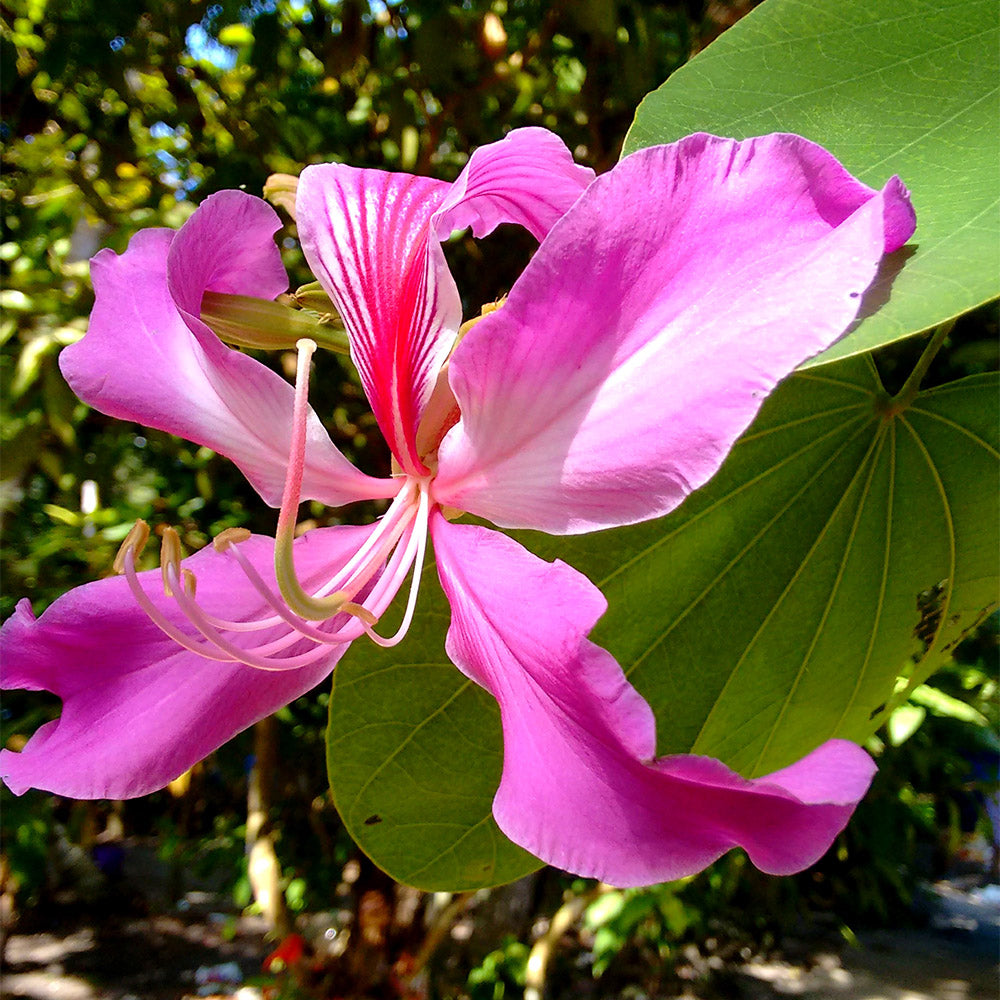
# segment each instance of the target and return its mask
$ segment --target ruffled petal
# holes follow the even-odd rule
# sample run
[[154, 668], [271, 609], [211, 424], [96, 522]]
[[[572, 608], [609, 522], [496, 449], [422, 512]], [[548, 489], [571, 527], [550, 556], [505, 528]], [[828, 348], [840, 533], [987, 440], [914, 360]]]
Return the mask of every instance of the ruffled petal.
[[[281, 224], [275, 212], [261, 200], [233, 190], [209, 197], [178, 232], [154, 228], [137, 233], [122, 256], [104, 249], [91, 262], [96, 301], [86, 337], [62, 351], [59, 367], [78, 397], [108, 415], [154, 427], [207, 446], [234, 460], [267, 503], [278, 505], [288, 461], [294, 390], [283, 378], [250, 357], [225, 346], [199, 319], [201, 297], [206, 290], [271, 298], [287, 286], [273, 234]], [[303, 496], [333, 505], [394, 494], [399, 484], [367, 477], [352, 467], [334, 446], [314, 413], [310, 417]]]
[[592, 184], [544, 241], [502, 308], [479, 322], [458, 346], [449, 364], [450, 381], [463, 416], [441, 444], [436, 494], [441, 502], [509, 526], [568, 533], [630, 523], [664, 514], [711, 477], [779, 380], [841, 336], [852, 320], [884, 252], [897, 247], [913, 233], [914, 216], [905, 190], [896, 178], [878, 193], [855, 180], [825, 150], [796, 136], [774, 135], [740, 142], [697, 134], [672, 145], [638, 151]]
[[557, 137], [541, 128], [512, 131], [505, 139], [477, 150], [454, 185], [426, 178], [335, 164], [314, 165], [303, 170], [297, 191], [296, 210], [299, 233], [308, 262], [339, 311], [351, 338], [352, 354], [380, 427], [403, 470], [419, 475], [426, 472], [416, 445], [417, 428], [440, 368], [451, 349], [461, 321], [461, 302], [440, 246], [453, 230], [471, 226], [476, 236], [486, 235], [502, 222], [520, 223], [541, 239], [590, 182], [594, 172], [574, 164], [568, 150]]
[[431, 526], [440, 577], [453, 610], [446, 648], [456, 664], [499, 701], [504, 739], [504, 773], [492, 809], [499, 826], [511, 839], [551, 865], [621, 886], [645, 885], [695, 874], [734, 846], [742, 846], [759, 869], [776, 875], [802, 870], [823, 855], [868, 788], [875, 764], [858, 746], [833, 739], [787, 769], [750, 782], [713, 759], [681, 755], [656, 759], [653, 715], [610, 654], [584, 638], [605, 607], [603, 596], [586, 578], [561, 562], [546, 564], [503, 535], [477, 526], [450, 524], [438, 515]]
[[[124, 798], [144, 795], [165, 785], [236, 734], [311, 689], [330, 673], [348, 644], [327, 645], [328, 654], [309, 666], [276, 672], [208, 659], [183, 649], [161, 631], [138, 606], [124, 577], [112, 577], [78, 587], [59, 599], [37, 621], [27, 600], [21, 602], [0, 633], [4, 654], [3, 687], [51, 691], [63, 700], [62, 716], [38, 729], [21, 752], [0, 751], [0, 776], [17, 795], [32, 787], [75, 798]], [[250, 621], [268, 611], [233, 556], [206, 547], [183, 564], [197, 575], [197, 601], [208, 612], [234, 621]], [[373, 528], [341, 527], [311, 531], [295, 542], [296, 564], [302, 580], [317, 583], [344, 563], [358, 548]], [[241, 544], [241, 551], [273, 586], [273, 539], [255, 535]], [[153, 603], [176, 623], [193, 632], [172, 599], [164, 596], [159, 571], [139, 574]], [[263, 632], [226, 633], [228, 638], [245, 648], [289, 634], [288, 626], [281, 625]], [[298, 638], [281, 655], [292, 655], [313, 648], [313, 643]]]
[[530, 127], [511, 131], [504, 139], [476, 150], [435, 215], [434, 224], [439, 239], [444, 240], [454, 231], [470, 227], [477, 238], [486, 236], [502, 223], [517, 223], [529, 231], [541, 242], [553, 226], [570, 208], [594, 178], [594, 170], [575, 163], [569, 150], [558, 136], [544, 128]]

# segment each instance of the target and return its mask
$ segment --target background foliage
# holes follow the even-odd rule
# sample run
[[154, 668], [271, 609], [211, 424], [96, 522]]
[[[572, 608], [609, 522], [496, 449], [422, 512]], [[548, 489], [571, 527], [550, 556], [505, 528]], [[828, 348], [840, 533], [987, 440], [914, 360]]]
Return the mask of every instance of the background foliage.
[[[267, 175], [330, 159], [454, 178], [472, 149], [519, 125], [542, 124], [562, 135], [579, 161], [605, 171], [616, 161], [638, 102], [754, 4], [747, 2], [644, 3], [639, 0], [484, 0], [369, 3], [358, 0], [254, 0], [248, 3], [15, 0], [0, 7], [0, 82], [3, 92], [2, 354], [2, 617], [25, 595], [40, 610], [66, 588], [108, 573], [115, 550], [136, 517], [176, 526], [190, 552], [229, 525], [273, 532], [273, 516], [228, 463], [203, 448], [100, 416], [77, 402], [57, 372], [57, 351], [83, 334], [92, 300], [86, 261], [102, 245], [121, 251], [140, 227], [180, 225], [207, 194], [231, 186], [260, 194]], [[995, 745], [994, 630], [963, 647], [964, 664], [878, 713], [881, 777], [847, 834], [817, 870], [781, 883], [759, 876], [734, 855], [691, 883], [640, 893], [608, 893], [546, 873], [536, 877], [532, 912], [555, 914], [570, 901], [588, 975], [669, 977], [684, 964], [683, 945], [713, 937], [721, 948], [777, 938], [782, 920], [821, 904], [847, 919], [886, 919], [908, 905], [918, 875], [937, 871], [962, 827], [976, 824], [972, 761]], [[831, 62], [823, 71], [833, 89], [818, 104], [797, 75], [809, 60], [782, 50], [775, 23], [791, 34], [813, 8], [786, 1], [777, 19], [745, 22], [744, 42], [729, 35], [642, 106], [628, 148], [702, 128], [737, 135], [790, 127], [792, 104], [809, 136], [826, 142], [873, 183], [922, 162], [911, 183], [933, 178], [943, 148], [951, 201], [925, 232], [943, 245], [916, 277], [945, 283], [956, 265], [964, 292], [925, 324], [897, 316], [863, 348], [952, 316], [988, 298], [967, 262], [982, 250], [983, 228], [957, 223], [986, 217], [991, 191], [975, 187], [975, 164], [996, 147], [976, 124], [988, 104], [955, 103], [946, 143], [936, 145], [925, 127], [918, 159], [879, 163], [836, 115], [852, 101], [886, 93], [862, 84], [863, 72]], [[115, 816], [128, 834], [155, 834], [169, 864], [227, 873], [240, 904], [251, 900], [244, 856], [247, 786], [253, 747], [245, 734], [170, 791], [140, 802], [85, 809], [38, 794], [15, 800], [2, 792], [5, 865], [21, 909], [52, 899], [54, 845], [63, 836], [89, 847]], [[320, 690], [279, 714], [279, 760], [271, 810], [291, 908], [326, 909], [356, 851], [340, 824], [325, 783], [323, 744], [329, 692]], [[351, 367], [329, 354], [321, 359], [312, 399], [339, 447], [372, 473], [387, 472], [388, 458]], [[530, 238], [502, 231], [479, 243], [463, 237], [446, 248], [469, 314], [508, 289], [533, 249]], [[882, 52], [914, 44], [914, 35], [981, 45], [982, 4], [916, 5], [907, 21], [881, 28]], [[531, 918], [466, 962], [471, 996], [513, 995], [524, 986]], [[996, 314], [986, 309], [960, 321], [929, 377], [938, 384], [996, 369]], [[877, 420], [846, 424], [839, 414], [829, 426], [861, 449], [843, 481], [816, 491], [833, 494], [853, 481], [878, 498], [893, 468]], [[847, 382], [899, 388], [921, 348], [905, 341], [876, 355], [877, 369], [841, 369]], [[13, 748], [59, 707], [36, 696], [12, 694], [3, 701], [3, 739]], [[754, 579], [699, 606], [683, 627], [702, 632], [728, 620]], [[367, 891], [400, 898], [389, 880], [364, 863], [341, 897], [347, 924]], [[551, 551], [595, 575], [619, 606], [627, 608], [628, 577], [613, 582], [602, 553]], [[664, 705], [693, 691], [674, 687], [697, 673], [696, 663], [675, 674], [632, 675], [648, 696]], [[943, 80], [953, 95], [981, 89], [993, 65], [966, 58], [968, 80], [912, 70], [924, 90]], [[356, 703], [340, 701], [330, 756], [352, 735], [371, 700], [355, 685]], [[500, 851], [493, 882], [528, 871], [535, 863], [484, 829], [486, 849]], [[363, 823], [383, 806], [360, 799], [343, 816], [371, 851], [389, 827]], [[866, 522], [863, 503], [845, 510], [860, 545], [892, 523], [882, 514]], [[423, 862], [390, 842], [378, 859], [395, 874], [413, 876]], [[677, 521], [701, 565], [697, 524], [713, 501], [709, 493]], [[437, 626], [403, 647], [415, 661], [445, 622], [428, 588], [421, 597]], [[935, 505], [917, 482], [907, 495], [918, 539]], [[311, 280], [290, 228], [282, 243], [293, 286]], [[655, 558], [653, 539], [637, 528], [628, 539], [634, 559]], [[455, 763], [479, 782], [488, 813], [492, 774], [458, 758]], [[967, 420], [989, 434], [984, 381]], [[992, 476], [969, 469], [982, 459], [974, 452], [959, 453], [954, 478]], [[426, 854], [445, 858], [438, 883], [456, 882], [446, 846], [426, 843]], [[694, 734], [660, 729], [664, 750], [688, 749]], [[995, 494], [985, 485], [963, 516], [981, 519]], [[892, 116], [901, 149], [914, 130], [896, 101]], [[746, 76], [765, 75], [771, 90], [762, 112]], [[425, 700], [435, 694], [434, 677], [408, 675]], [[437, 765], [449, 763], [447, 734], [435, 733]], [[733, 61], [739, 45], [760, 55], [760, 67]], [[690, 579], [673, 594], [679, 603], [697, 596], [698, 582]], [[766, 500], [749, 497], [739, 516], [766, 513]], [[964, 251], [949, 256], [944, 243], [961, 228]], [[345, 680], [377, 662], [354, 660], [342, 667]], [[726, 755], [725, 742], [703, 736], [698, 748]], [[907, 633], [900, 645], [899, 668], [920, 638]], [[444, 726], [478, 726], [477, 716], [442, 719]], [[828, 616], [823, 585], [813, 583], [819, 615]], [[876, 49], [858, 29], [857, 58]], [[311, 509], [316, 523], [332, 523], [338, 512]], [[644, 573], [677, 576], [676, 565], [659, 564]], [[796, 406], [793, 393], [774, 403], [776, 412]], [[850, 545], [833, 557], [848, 572]], [[615, 621], [597, 639], [614, 644]], [[862, 716], [881, 707], [861, 698]], [[614, 649], [630, 665], [638, 653]], [[859, 597], [842, 609], [849, 620]]]

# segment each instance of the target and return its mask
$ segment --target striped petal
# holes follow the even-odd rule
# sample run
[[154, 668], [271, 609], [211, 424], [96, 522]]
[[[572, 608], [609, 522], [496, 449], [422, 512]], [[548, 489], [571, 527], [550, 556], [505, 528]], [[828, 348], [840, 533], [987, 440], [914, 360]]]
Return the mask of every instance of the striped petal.
[[542, 129], [517, 130], [500, 142], [478, 149], [454, 185], [410, 175], [331, 164], [307, 167], [300, 177], [296, 207], [298, 228], [308, 262], [339, 310], [350, 336], [353, 355], [377, 420], [395, 456], [405, 471], [418, 475], [426, 473], [416, 445], [416, 431], [440, 369], [452, 347], [461, 319], [461, 302], [439, 243], [455, 229], [471, 226], [477, 237], [487, 234], [503, 221], [522, 224], [541, 240], [592, 179], [592, 172], [574, 165], [567, 149], [554, 135]]

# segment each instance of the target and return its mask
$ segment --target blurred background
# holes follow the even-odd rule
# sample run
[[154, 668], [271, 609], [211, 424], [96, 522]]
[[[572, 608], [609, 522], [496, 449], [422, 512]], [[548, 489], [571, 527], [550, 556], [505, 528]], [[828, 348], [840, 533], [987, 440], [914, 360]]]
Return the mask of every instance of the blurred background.
[[[791, 879], [766, 878], [733, 853], [696, 879], [625, 893], [545, 869], [515, 885], [473, 894], [424, 894], [396, 885], [363, 858], [343, 831], [328, 793], [323, 765], [327, 693], [321, 688], [233, 741], [161, 793], [130, 802], [77, 803], [36, 792], [17, 798], [0, 789], [0, 920], [6, 949], [3, 995], [30, 997], [456, 997], [489, 1000], [554, 997], [768, 996], [773, 990], [821, 996], [966, 998], [992, 995], [1000, 889], [996, 889], [997, 628], [995, 619], [957, 650], [955, 664], [916, 690], [868, 747], [879, 758], [880, 775], [849, 829], [817, 868]], [[647, 3], [640, 0], [414, 0], [408, 3], [319, 0], [145, 0], [14, 0], [0, 3], [2, 341], [2, 618], [25, 596], [38, 613], [65, 589], [109, 573], [114, 554], [136, 517], [178, 528], [189, 552], [228, 526], [273, 533], [274, 519], [233, 466], [206, 449], [95, 413], [76, 400], [57, 371], [58, 351], [83, 335], [92, 301], [87, 260], [104, 245], [121, 252], [141, 227], [180, 225], [209, 193], [235, 186], [259, 195], [268, 176], [327, 159], [454, 179], [472, 150], [521, 125], [544, 125], [562, 136], [578, 160], [602, 172], [614, 164], [638, 101], [755, 5], [747, 0]], [[310, 396], [341, 450], [370, 472], [386, 474], [389, 460], [351, 365], [324, 351]], [[460, 236], [445, 248], [469, 315], [508, 290], [534, 248], [530, 236], [504, 227], [483, 242]], [[996, 366], [996, 309], [963, 318], [931, 376], [944, 379]], [[0, 714], [3, 744], [15, 750], [59, 709], [56, 698], [7, 691]], [[281, 241], [293, 288], [311, 280], [290, 226]], [[888, 383], [912, 365], [912, 347], [903, 343], [878, 360]], [[315, 523], [330, 523], [337, 513], [315, 506]]]

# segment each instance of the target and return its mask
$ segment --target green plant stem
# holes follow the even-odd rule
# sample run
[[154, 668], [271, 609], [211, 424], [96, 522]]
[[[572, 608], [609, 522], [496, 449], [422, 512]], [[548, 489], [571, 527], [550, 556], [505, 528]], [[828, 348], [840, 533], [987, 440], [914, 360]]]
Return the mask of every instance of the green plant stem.
[[906, 381], [898, 393], [889, 400], [887, 409], [893, 414], [900, 413], [909, 407], [915, 399], [932, 361], [942, 346], [953, 327], [955, 321], [951, 320], [938, 327], [935, 331]]

